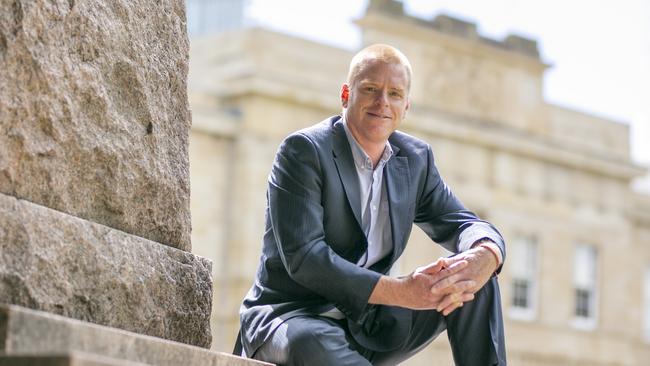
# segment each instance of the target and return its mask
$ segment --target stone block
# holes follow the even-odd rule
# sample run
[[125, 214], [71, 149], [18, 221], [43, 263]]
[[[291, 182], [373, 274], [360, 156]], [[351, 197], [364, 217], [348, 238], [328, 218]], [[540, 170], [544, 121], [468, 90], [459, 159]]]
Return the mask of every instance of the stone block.
[[100, 1], [50, 0], [8, 0], [0, 2], [0, 149], [0, 192], [24, 199], [184, 250], [190, 251], [190, 235], [188, 138], [190, 122], [186, 84], [188, 52], [184, 0], [122, 0]]
[[209, 348], [211, 341], [209, 321], [211, 307], [212, 285], [210, 260], [133, 235], [22, 200], [0, 194], [0, 301], [67, 316], [73, 318]]
[[250, 366], [271, 364], [241, 358], [227, 354], [166, 340], [93, 324], [16, 306], [0, 305], [0, 350], [8, 354], [23, 354], [27, 352], [35, 354], [59, 354], [71, 352], [81, 352], [106, 357], [157, 366]]

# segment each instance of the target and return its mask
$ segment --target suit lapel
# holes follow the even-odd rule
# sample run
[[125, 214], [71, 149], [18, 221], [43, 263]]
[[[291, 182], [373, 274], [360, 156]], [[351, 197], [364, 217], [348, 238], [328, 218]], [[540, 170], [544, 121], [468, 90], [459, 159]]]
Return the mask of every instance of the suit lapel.
[[[389, 204], [389, 213], [392, 233], [393, 257], [390, 263], [393, 263], [402, 252], [406, 243], [404, 237], [406, 233], [410, 232], [411, 221], [408, 212], [410, 205], [410, 179], [408, 159], [403, 156], [399, 156], [400, 149], [396, 145], [392, 145], [394, 156], [386, 163], [384, 175]], [[342, 123], [338, 120], [333, 121], [332, 131], [333, 137], [332, 141], [334, 160], [349, 204], [360, 228], [361, 226], [361, 210], [360, 189], [357, 174], [348, 140]]]
[[359, 226], [361, 228], [361, 212], [360, 189], [356, 170], [349, 144], [343, 125], [339, 120], [335, 121], [332, 127], [333, 141], [333, 149], [334, 161], [338, 171], [349, 204], [353, 212]]
[[388, 196], [389, 206], [389, 213], [391, 225], [393, 246], [393, 257], [390, 263], [393, 263], [402, 252], [406, 243], [405, 242], [404, 234], [408, 232], [411, 224], [409, 220], [408, 210], [410, 206], [409, 196], [410, 186], [410, 178], [408, 160], [405, 156], [399, 156], [399, 149], [393, 145], [394, 155], [387, 163], [385, 170], [385, 182]]

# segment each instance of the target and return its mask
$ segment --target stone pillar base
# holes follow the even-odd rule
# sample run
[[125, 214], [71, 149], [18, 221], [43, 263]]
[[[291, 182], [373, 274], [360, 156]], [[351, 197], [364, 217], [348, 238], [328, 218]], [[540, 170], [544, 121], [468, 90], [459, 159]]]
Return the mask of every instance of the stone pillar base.
[[0, 193], [0, 298], [2, 302], [44, 311], [72, 318], [203, 347], [210, 347], [211, 337], [209, 324], [212, 294], [211, 261], [187, 252], [26, 201]]

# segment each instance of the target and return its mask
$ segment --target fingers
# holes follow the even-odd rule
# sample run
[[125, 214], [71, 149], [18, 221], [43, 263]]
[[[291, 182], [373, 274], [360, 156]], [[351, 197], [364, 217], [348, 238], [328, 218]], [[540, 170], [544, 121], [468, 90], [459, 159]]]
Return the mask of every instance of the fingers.
[[442, 259], [441, 261], [443, 264], [443, 269], [440, 274], [443, 278], [454, 274], [466, 267], [468, 265], [468, 261], [464, 260], [459, 260], [451, 262], [447, 261], [447, 259]]
[[454, 264], [461, 261], [465, 260], [465, 258], [461, 256], [455, 256], [453, 257], [447, 257], [437, 259], [442, 262], [445, 268], [450, 267]]
[[442, 311], [442, 314], [445, 316], [449, 315], [452, 312], [458, 308], [462, 307], [463, 305], [463, 303], [462, 302], [458, 302], [449, 306]]
[[414, 272], [430, 274], [435, 274], [442, 270], [444, 267], [445, 269], [445, 264], [442, 259], [443, 258], [438, 258], [437, 260], [427, 265], [422, 267], [418, 267]]
[[453, 287], [456, 283], [462, 282], [465, 276], [459, 275], [457, 274], [468, 265], [468, 262], [464, 260], [460, 260], [453, 264], [449, 267], [442, 270], [436, 275], [434, 277], [434, 284], [431, 288], [431, 291], [434, 293], [446, 294], [455, 291]]
[[474, 293], [475, 291], [476, 281], [472, 280], [459, 280], [447, 286], [446, 286], [439, 290], [433, 287], [429, 290], [435, 295], [441, 296], [445, 296], [456, 295], [466, 293]]
[[436, 307], [436, 310], [442, 311], [449, 306], [454, 304], [458, 302], [463, 302], [470, 301], [474, 299], [474, 293], [470, 291], [474, 284], [473, 281], [461, 281], [453, 286], [455, 290], [444, 296], [442, 298]]
[[425, 266], [419, 267], [414, 271], [420, 273], [432, 274], [436, 274], [442, 270], [446, 268], [451, 268], [449, 267], [457, 268], [453, 265], [462, 262], [467, 262], [463, 258], [457, 257], [447, 258], [441, 257], [435, 261]]
[[441, 313], [445, 316], [449, 315], [452, 312], [458, 308], [462, 307], [464, 303], [460, 302], [456, 302], [442, 310]]
[[436, 310], [440, 312], [445, 316], [449, 315], [451, 312], [460, 307], [462, 307], [464, 302], [472, 301], [474, 298], [474, 293], [463, 293], [461, 294], [451, 294], [446, 296], [436, 308]]

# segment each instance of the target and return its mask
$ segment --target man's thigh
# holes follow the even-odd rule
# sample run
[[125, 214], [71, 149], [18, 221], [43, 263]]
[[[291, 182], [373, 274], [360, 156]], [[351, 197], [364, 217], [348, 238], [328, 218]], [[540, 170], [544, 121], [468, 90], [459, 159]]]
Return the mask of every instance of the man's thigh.
[[446, 318], [435, 310], [419, 311], [413, 310], [411, 331], [405, 342], [399, 349], [387, 352], [376, 352], [372, 355], [371, 360], [373, 365], [396, 365], [412, 357], [423, 349], [429, 344], [446, 329]]
[[467, 303], [461, 308], [457, 309], [446, 317], [434, 310], [422, 311], [413, 311], [412, 328], [408, 338], [400, 349], [389, 352], [377, 352], [370, 358], [373, 365], [395, 365], [413, 356], [422, 350], [446, 329], [456, 365], [466, 366], [506, 365], [502, 313], [497, 279], [493, 276], [482, 289], [475, 294], [475, 299]]
[[359, 349], [339, 321], [327, 318], [314, 316], [316, 317], [295, 317], [286, 321], [276, 329], [270, 339], [265, 342], [256, 352], [253, 358], [281, 365], [351, 365], [370, 366], [370, 362], [358, 352], [365, 352]]

